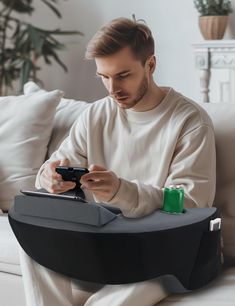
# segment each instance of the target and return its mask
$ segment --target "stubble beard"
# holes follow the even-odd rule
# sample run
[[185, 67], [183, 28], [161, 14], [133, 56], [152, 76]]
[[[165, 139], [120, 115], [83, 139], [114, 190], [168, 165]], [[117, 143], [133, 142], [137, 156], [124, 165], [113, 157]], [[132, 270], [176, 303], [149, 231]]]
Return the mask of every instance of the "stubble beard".
[[148, 81], [146, 76], [144, 76], [142, 81], [141, 82], [137, 91], [137, 93], [134, 99], [128, 102], [128, 104], [124, 104], [126, 103], [119, 105], [121, 104], [117, 101], [118, 104], [121, 108], [128, 109], [134, 108], [143, 98], [146, 94], [148, 90]]
[[144, 76], [142, 81], [137, 92], [137, 94], [132, 103], [132, 106], [129, 108], [132, 108], [138, 104], [143, 98], [146, 94], [148, 90], [148, 81], [146, 76]]

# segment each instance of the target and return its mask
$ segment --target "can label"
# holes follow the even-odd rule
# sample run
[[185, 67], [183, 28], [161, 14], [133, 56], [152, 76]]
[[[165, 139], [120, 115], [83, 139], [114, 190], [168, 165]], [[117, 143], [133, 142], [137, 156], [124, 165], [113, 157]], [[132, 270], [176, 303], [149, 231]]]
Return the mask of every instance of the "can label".
[[171, 213], [182, 213], [184, 208], [184, 189], [180, 186], [175, 186], [171, 185], [171, 186], [164, 188], [163, 201], [163, 211]]

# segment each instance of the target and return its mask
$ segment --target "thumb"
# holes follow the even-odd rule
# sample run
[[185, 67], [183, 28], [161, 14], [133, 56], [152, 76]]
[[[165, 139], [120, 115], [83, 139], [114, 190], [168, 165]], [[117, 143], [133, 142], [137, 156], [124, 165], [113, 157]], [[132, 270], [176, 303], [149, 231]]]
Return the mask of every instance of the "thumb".
[[69, 166], [70, 163], [68, 159], [67, 158], [63, 158], [65, 159], [60, 160], [60, 164], [58, 165], [63, 166]]
[[49, 167], [50, 165], [50, 169], [55, 170], [56, 167], [59, 166], [61, 161], [60, 160], [57, 160], [50, 162]]
[[90, 172], [95, 171], [106, 171], [108, 170], [104, 167], [97, 165], [92, 164], [91, 166], [90, 164], [89, 170]]

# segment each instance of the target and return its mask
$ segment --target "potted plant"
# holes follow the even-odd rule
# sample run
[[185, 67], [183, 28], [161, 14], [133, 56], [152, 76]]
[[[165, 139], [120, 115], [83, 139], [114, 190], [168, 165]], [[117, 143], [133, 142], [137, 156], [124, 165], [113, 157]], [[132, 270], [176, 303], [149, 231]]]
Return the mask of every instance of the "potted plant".
[[196, 8], [200, 14], [199, 21], [199, 27], [202, 34], [205, 39], [222, 39], [227, 26], [228, 20], [228, 16], [232, 11], [231, 0], [194, 0], [194, 4]]
[[[13, 82], [17, 80], [20, 82], [20, 89], [29, 80], [40, 82], [37, 76], [37, 73], [40, 69], [39, 63], [38, 59], [42, 57], [47, 64], [51, 64], [53, 59], [66, 71], [68, 70], [57, 54], [60, 50], [65, 49], [65, 44], [62, 43], [55, 37], [63, 35], [82, 35], [82, 33], [78, 31], [63, 31], [59, 29], [46, 29], [34, 26], [31, 22], [25, 22], [26, 18], [22, 18], [21, 15], [31, 15], [35, 10], [33, 5], [35, 0], [0, 0], [0, 95], [7, 95], [7, 89], [13, 87]], [[61, 18], [61, 14], [57, 8], [57, 4], [59, 0], [40, 0], [59, 18]]]

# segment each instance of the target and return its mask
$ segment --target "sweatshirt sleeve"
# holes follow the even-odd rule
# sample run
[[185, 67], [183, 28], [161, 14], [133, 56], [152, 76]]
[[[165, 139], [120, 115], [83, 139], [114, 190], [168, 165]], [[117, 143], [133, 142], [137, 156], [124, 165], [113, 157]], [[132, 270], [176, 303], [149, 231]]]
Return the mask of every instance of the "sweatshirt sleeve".
[[[180, 185], [184, 188], [185, 194], [185, 200], [184, 204], [186, 208], [195, 207], [203, 207], [212, 206], [215, 193], [215, 188], [216, 172], [215, 167], [216, 161], [214, 132], [212, 127], [208, 125], [203, 125], [198, 127], [179, 138], [170, 165], [167, 178], [165, 182], [165, 186], [174, 185]], [[162, 207], [163, 199], [163, 193], [162, 186], [155, 186], [143, 184], [137, 180], [127, 181], [121, 178], [121, 184], [116, 196], [108, 203], [120, 208], [125, 216], [130, 218], [139, 217], [149, 214], [155, 210]]]

